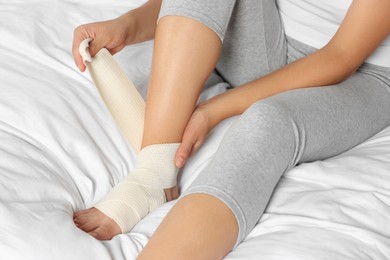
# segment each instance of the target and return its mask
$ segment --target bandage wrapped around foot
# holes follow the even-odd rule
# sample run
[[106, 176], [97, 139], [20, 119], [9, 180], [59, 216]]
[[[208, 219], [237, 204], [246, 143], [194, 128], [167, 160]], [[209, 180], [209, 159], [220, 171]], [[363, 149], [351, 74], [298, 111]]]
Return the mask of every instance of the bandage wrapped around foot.
[[145, 102], [134, 85], [127, 77], [120, 67], [107, 50], [103, 48], [92, 59], [87, 50], [90, 39], [87, 39], [80, 44], [79, 51], [99, 92], [107, 107], [120, 129], [129, 143], [139, 155], [137, 166], [124, 180], [117, 184], [107, 196], [94, 207], [99, 210], [112, 219], [118, 224], [123, 233], [127, 232], [146, 215], [151, 211], [165, 202], [165, 198], [164, 189], [174, 187], [176, 184], [177, 169], [174, 164], [174, 159], [179, 143], [157, 144], [146, 147], [140, 151], [144, 124]]
[[148, 146], [141, 150], [136, 168], [122, 181], [113, 188], [103, 201], [99, 202], [95, 207], [115, 221], [119, 226], [123, 233], [130, 231], [134, 225], [150, 212], [165, 202], [165, 195], [163, 189], [174, 187], [176, 184], [177, 169], [174, 163], [174, 157], [179, 144], [177, 143], [159, 144]]

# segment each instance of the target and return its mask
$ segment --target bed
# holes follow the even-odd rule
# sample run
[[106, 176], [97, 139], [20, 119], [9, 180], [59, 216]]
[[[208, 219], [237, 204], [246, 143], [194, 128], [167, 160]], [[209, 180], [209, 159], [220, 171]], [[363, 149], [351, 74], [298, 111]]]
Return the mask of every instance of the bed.
[[[118, 235], [110, 241], [99, 241], [76, 228], [72, 221], [73, 212], [91, 206], [100, 199], [134, 167], [135, 154], [125, 140], [103, 103], [88, 74], [79, 72], [74, 64], [71, 53], [73, 29], [79, 24], [114, 18], [126, 11], [142, 4], [145, 0], [105, 0], [0, 0], [0, 259], [9, 260], [27, 259], [52, 260], [76, 260], [135, 259], [175, 201], [164, 204], [144, 218], [130, 233]], [[300, 165], [283, 175], [264, 214], [252, 232], [225, 259], [303, 260], [310, 259], [390, 259], [390, 126], [352, 150], [330, 159]], [[152, 41], [125, 48], [127, 49], [114, 56], [145, 98], [151, 59]], [[224, 121], [213, 130], [203, 147], [188, 163], [181, 173], [180, 184], [182, 191], [187, 188], [212, 157], [223, 135], [236, 118], [231, 118]], [[206, 98], [222, 92], [223, 88], [206, 89], [201, 98]]]

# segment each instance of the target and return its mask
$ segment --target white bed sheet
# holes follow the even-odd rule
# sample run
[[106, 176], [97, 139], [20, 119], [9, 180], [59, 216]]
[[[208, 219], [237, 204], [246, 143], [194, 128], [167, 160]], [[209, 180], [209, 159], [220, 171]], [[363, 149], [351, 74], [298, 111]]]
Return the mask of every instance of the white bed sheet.
[[[105, 108], [87, 73], [82, 74], [76, 69], [71, 54], [73, 29], [79, 24], [113, 18], [145, 1], [61, 0], [0, 0], [0, 259], [134, 259], [168, 211], [175, 202], [166, 203], [145, 218], [128, 234], [119, 235], [110, 241], [100, 242], [76, 228], [72, 221], [73, 211], [89, 207], [105, 195], [111, 187], [131, 170], [135, 157]], [[225, 259], [290, 259], [390, 259], [390, 127], [376, 136], [348, 152], [331, 159], [301, 165], [288, 172], [281, 180], [265, 213], [258, 224], [242, 244], [229, 254]], [[151, 57], [152, 42], [148, 42], [127, 48], [115, 57], [145, 97]], [[202, 149], [188, 162], [180, 181], [182, 189], [186, 189], [213, 155], [224, 133], [236, 118], [225, 121], [215, 129]], [[207, 95], [216, 94], [221, 89], [212, 89]]]

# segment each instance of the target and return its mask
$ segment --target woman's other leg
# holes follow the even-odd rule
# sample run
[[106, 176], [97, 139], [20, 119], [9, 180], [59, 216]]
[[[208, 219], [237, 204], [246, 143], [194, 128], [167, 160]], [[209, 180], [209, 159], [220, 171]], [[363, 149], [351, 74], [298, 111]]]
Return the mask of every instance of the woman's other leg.
[[226, 135], [212, 161], [168, 214], [145, 249], [145, 257], [160, 253], [161, 259], [178, 259], [192, 256], [196, 259], [213, 259], [227, 254], [234, 244], [238, 244], [250, 232], [261, 216], [282, 174], [298, 163], [324, 159], [337, 155], [355, 146], [390, 125], [390, 93], [389, 88], [372, 77], [359, 72], [343, 83], [334, 86], [303, 89], [286, 92], [255, 103], [242, 115]]
[[[120, 232], [128, 232], [136, 222], [151, 210], [163, 203], [165, 199], [161, 183], [162, 175], [173, 174], [164, 171], [160, 166], [166, 164], [172, 169], [174, 152], [170, 159], [163, 150], [157, 155], [144, 152], [155, 145], [180, 142], [185, 127], [193, 111], [201, 90], [204, 84], [216, 65], [221, 51], [221, 40], [213, 30], [196, 20], [182, 16], [167, 16], [161, 18], [157, 26], [150, 83], [146, 105], [143, 141], [138, 163], [134, 171], [130, 174], [109, 193], [104, 200], [100, 202], [94, 208], [81, 212], [76, 218], [76, 223], [85, 231], [100, 239], [109, 239]], [[234, 5], [234, 1], [221, 1], [225, 3], [221, 16], [227, 18], [219, 21], [223, 24], [228, 22], [230, 12]], [[167, 192], [166, 196], [168, 200], [175, 197], [175, 192], [171, 189], [171, 193]]]

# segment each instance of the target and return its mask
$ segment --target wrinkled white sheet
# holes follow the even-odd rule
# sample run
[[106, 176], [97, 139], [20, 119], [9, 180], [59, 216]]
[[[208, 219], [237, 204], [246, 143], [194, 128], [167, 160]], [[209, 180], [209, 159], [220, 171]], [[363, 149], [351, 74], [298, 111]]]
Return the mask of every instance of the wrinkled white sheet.
[[[133, 167], [134, 155], [121, 135], [103, 104], [88, 75], [79, 73], [74, 64], [71, 54], [73, 29], [79, 24], [116, 17], [127, 10], [136, 7], [145, 1], [61, 0], [0, 0], [0, 259], [65, 259], [134, 259], [174, 202], [167, 203], [153, 212], [137, 225], [130, 234], [119, 235], [110, 241], [100, 242], [76, 228], [72, 221], [73, 211], [89, 207], [98, 200]], [[282, 179], [265, 213], [253, 231], [226, 259], [306, 260], [311, 259], [390, 259], [390, 127], [347, 153], [324, 161], [300, 165], [286, 174]], [[151, 57], [151, 41], [137, 46], [129, 47], [115, 57], [145, 96]], [[180, 182], [185, 190], [214, 153], [223, 134], [235, 118], [224, 121], [214, 132], [202, 149], [187, 165]]]

